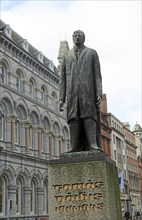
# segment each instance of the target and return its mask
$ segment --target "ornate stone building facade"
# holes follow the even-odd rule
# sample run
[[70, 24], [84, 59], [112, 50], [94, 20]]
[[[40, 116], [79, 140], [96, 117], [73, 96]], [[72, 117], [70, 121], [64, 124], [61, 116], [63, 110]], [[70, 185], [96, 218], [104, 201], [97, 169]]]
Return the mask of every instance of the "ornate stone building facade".
[[128, 200], [130, 205], [129, 209], [130, 209], [133, 215], [134, 215], [135, 212], [140, 211], [141, 207], [140, 206], [140, 185], [138, 168], [138, 164], [137, 155], [136, 153], [137, 147], [135, 139], [135, 136], [132, 131], [130, 131], [129, 125], [130, 124], [126, 123], [124, 125], [124, 130], [126, 149], [126, 156], [127, 172], [128, 184], [129, 196]]
[[59, 79], [58, 71], [52, 62], [40, 52], [34, 48], [31, 44], [16, 33], [11, 27], [0, 20], [0, 152], [0, 219], [34, 219], [48, 216], [48, 178], [47, 174], [48, 166], [48, 160], [52, 158], [59, 158], [63, 151], [69, 150], [70, 140], [68, 127], [66, 123], [65, 112], [61, 113], [58, 111]]
[[126, 176], [126, 160], [125, 149], [124, 132], [123, 127], [123, 123], [111, 113], [108, 113], [108, 116], [109, 126], [111, 130], [111, 159], [115, 161], [118, 169], [118, 175], [121, 175], [123, 182], [124, 183], [120, 185], [121, 191], [121, 200], [122, 210], [127, 210], [128, 186], [128, 184]]
[[141, 207], [140, 209], [142, 212], [142, 204], [141, 206], [142, 202], [142, 128], [137, 122], [134, 127], [133, 132], [135, 136], [137, 149], [135, 150], [137, 150], [138, 166], [139, 177], [140, 185], [140, 196], [141, 194], [140, 198], [139, 205]]

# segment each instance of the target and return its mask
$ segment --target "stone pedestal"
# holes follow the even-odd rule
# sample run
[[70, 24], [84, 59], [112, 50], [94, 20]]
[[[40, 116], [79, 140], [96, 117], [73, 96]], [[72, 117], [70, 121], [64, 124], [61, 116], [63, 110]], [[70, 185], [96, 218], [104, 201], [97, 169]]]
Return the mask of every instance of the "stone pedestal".
[[49, 182], [49, 199], [48, 197], [49, 205], [49, 220], [122, 220], [121, 213], [120, 196], [118, 176], [117, 169], [114, 162], [104, 155], [94, 155], [81, 152], [82, 153], [76, 153], [74, 157], [66, 157], [59, 160], [53, 160], [49, 161], [49, 168], [48, 172]]

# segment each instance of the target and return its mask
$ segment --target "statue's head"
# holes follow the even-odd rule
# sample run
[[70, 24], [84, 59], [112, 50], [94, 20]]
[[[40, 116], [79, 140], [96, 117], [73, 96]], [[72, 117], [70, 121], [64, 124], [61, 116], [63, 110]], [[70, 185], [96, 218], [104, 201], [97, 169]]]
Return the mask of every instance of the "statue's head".
[[85, 33], [84, 32], [80, 30], [76, 30], [75, 32], [74, 30], [72, 37], [73, 37], [73, 41], [75, 44], [80, 43], [84, 43], [85, 41]]

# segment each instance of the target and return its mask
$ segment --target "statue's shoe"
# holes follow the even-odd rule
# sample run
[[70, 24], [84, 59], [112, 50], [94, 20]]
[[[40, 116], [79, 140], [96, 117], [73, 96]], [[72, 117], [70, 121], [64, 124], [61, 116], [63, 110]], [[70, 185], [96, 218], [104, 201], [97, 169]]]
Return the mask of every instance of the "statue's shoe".
[[101, 148], [94, 144], [95, 145], [91, 145], [89, 149], [89, 151], [95, 151], [99, 153], [103, 153], [103, 152], [102, 148]]

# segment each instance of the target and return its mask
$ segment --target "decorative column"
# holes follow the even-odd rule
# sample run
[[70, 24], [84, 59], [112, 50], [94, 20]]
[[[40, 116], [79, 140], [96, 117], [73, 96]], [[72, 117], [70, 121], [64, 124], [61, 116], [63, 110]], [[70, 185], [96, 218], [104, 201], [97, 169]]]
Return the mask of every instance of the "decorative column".
[[64, 150], [65, 152], [69, 151], [69, 141], [70, 140], [66, 139], [64, 141]]
[[57, 148], [57, 156], [61, 157], [59, 156], [61, 156], [63, 152], [62, 145], [62, 136], [60, 134], [56, 136], [57, 146], [58, 150]]
[[16, 119], [16, 115], [11, 115], [11, 147], [14, 151], [15, 149], [15, 125]]
[[24, 125], [25, 125], [25, 150], [27, 154], [29, 153], [30, 139], [30, 135], [29, 131], [30, 125], [30, 121], [27, 120]]
[[55, 137], [55, 143], [53, 144], [55, 144], [54, 148], [55, 150], [54, 154], [56, 154], [53, 156], [57, 157], [60, 157], [62, 154], [62, 136], [59, 134], [58, 133]]
[[62, 154], [62, 139], [60, 137], [59, 142], [59, 156], [63, 155]]

